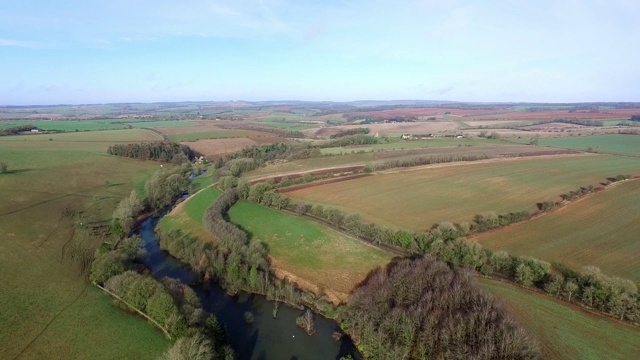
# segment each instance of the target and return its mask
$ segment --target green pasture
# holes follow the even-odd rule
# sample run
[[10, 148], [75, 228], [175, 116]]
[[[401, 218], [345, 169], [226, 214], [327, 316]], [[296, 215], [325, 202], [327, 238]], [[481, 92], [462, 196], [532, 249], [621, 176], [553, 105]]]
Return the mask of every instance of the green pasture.
[[597, 152], [623, 155], [640, 156], [640, 136], [636, 135], [596, 135], [594, 136], [566, 137], [560, 138], [542, 138], [538, 139], [538, 144], [542, 146], [547, 146], [588, 151], [593, 151]]
[[170, 127], [185, 126], [196, 125], [197, 123], [192, 121], [182, 120], [155, 120], [153, 121], [141, 121], [127, 122], [126, 124], [131, 126], [135, 128], [153, 128]]
[[475, 214], [493, 212], [498, 214], [526, 210], [534, 211], [537, 202], [557, 199], [563, 193], [577, 189], [581, 186], [597, 185], [608, 177], [620, 174], [640, 174], [640, 159], [602, 155], [538, 159], [520, 159], [508, 161], [460, 165], [450, 164], [423, 169], [408, 169], [404, 171], [391, 171], [357, 179], [315, 186], [292, 191], [286, 194], [294, 199], [337, 206], [348, 213], [356, 212], [371, 221], [384, 225], [423, 231], [440, 222], [470, 222]]
[[240, 201], [229, 210], [230, 220], [239, 225], [252, 235], [252, 241], [261, 241], [267, 244], [270, 256], [276, 259], [282, 268], [323, 288], [332, 289], [347, 295], [372, 270], [379, 266], [383, 266], [392, 258], [389, 254], [377, 248], [368, 245], [309, 219], [288, 214], [245, 201]]
[[588, 313], [545, 294], [537, 293], [495, 280], [480, 278], [478, 283], [482, 289], [504, 303], [515, 319], [536, 339], [546, 358], [551, 359], [583, 359], [587, 360], [610, 359], [635, 359], [640, 352], [640, 329], [614, 320], [604, 316]]
[[[142, 130], [116, 130], [112, 131], [70, 133], [0, 137], [0, 162], [7, 163], [9, 172], [0, 175], [0, 266], [3, 280], [0, 286], [0, 308], [7, 310], [0, 312], [0, 358], [14, 359], [20, 354], [20, 358], [85, 359], [108, 359], [130, 357], [154, 359], [168, 344], [161, 335], [143, 320], [126, 314], [113, 305], [109, 298], [87, 284], [86, 277], [81, 271], [79, 258], [91, 257], [100, 240], [90, 235], [90, 226], [108, 223], [116, 204], [133, 189], [140, 186], [158, 167], [157, 163], [134, 160], [107, 155], [106, 150], [110, 142], [137, 141], [147, 139], [150, 132]], [[100, 141], [92, 136], [102, 136]]]
[[593, 194], [564, 208], [525, 223], [514, 225], [496, 232], [482, 234], [475, 239], [484, 246], [494, 250], [504, 250], [513, 255], [527, 255], [553, 262], [560, 262], [578, 270], [587, 265], [593, 265], [601, 268], [604, 273], [630, 279], [640, 283], [640, 243], [638, 236], [640, 232], [640, 181], [633, 180], [620, 183], [605, 191]]

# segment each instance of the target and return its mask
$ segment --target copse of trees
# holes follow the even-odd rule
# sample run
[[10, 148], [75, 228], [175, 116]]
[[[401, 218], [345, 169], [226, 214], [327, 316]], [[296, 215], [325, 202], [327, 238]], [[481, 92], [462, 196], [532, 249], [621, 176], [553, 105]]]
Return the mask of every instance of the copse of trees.
[[380, 141], [380, 139], [373, 136], [362, 134], [357, 134], [355, 135], [351, 135], [340, 137], [323, 143], [317, 146], [323, 148], [339, 147], [343, 146], [362, 145], [367, 145], [378, 144]]
[[27, 132], [32, 130], [36, 130], [38, 129], [36, 126], [32, 125], [22, 125], [20, 126], [12, 127], [1, 129], [0, 130], [0, 136], [6, 136], [17, 135], [23, 132]]
[[187, 146], [176, 143], [164, 141], [165, 142], [146, 142], [131, 144], [117, 144], [109, 146], [107, 150], [108, 154], [144, 160], [153, 160], [175, 164], [179, 164], [193, 160], [201, 155]]
[[630, 117], [630, 121], [636, 121], [640, 122], [640, 115], [634, 115]]
[[506, 311], [480, 291], [472, 282], [468, 273], [452, 270], [445, 264], [428, 256], [415, 259], [404, 259], [370, 275], [364, 284], [355, 290], [352, 298], [345, 309], [343, 326], [369, 359], [419, 359], [432, 358], [455, 359], [539, 359], [541, 355], [534, 341], [507, 315]]
[[330, 139], [335, 139], [353, 135], [362, 134], [369, 134], [370, 130], [369, 128], [352, 128], [354, 129], [350, 129], [342, 130], [335, 134], [330, 136]]

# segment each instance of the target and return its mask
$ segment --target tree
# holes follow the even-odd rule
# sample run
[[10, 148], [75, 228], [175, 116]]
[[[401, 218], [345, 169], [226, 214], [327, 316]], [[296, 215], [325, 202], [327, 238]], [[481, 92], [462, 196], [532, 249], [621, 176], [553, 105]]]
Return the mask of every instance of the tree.
[[210, 341], [201, 334], [196, 334], [198, 335], [178, 339], [175, 344], [160, 357], [160, 360], [211, 360], [214, 355], [214, 350]]
[[544, 286], [544, 288], [546, 292], [555, 296], [558, 296], [562, 290], [562, 286], [564, 283], [564, 278], [563, 276], [559, 274], [554, 274], [556, 275], [552, 275], [551, 279]]
[[8, 167], [6, 163], [2, 162], [0, 162], [0, 174], [5, 173], [9, 172], [8, 171]]
[[572, 294], [576, 292], [579, 288], [579, 287], [575, 280], [571, 278], [570, 278], [565, 281], [563, 288], [563, 290], [567, 296], [568, 301], [570, 302], [571, 300]]
[[517, 267], [515, 273], [516, 281], [522, 285], [526, 287], [530, 287], [533, 283], [534, 275], [531, 269], [528, 265], [524, 263], [520, 263]]

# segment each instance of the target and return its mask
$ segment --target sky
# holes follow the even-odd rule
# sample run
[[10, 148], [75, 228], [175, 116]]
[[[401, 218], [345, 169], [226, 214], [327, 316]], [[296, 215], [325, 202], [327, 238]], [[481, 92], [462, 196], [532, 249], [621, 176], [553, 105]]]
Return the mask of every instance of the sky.
[[337, 101], [418, 99], [481, 102], [551, 102], [640, 101], [640, 0], [538, 0], [534, 1], [404, 0], [315, 0], [175, 0], [69, 0], [61, 1], [1, 0], [0, 5], [0, 105], [28, 105], [174, 101], [283, 100]]

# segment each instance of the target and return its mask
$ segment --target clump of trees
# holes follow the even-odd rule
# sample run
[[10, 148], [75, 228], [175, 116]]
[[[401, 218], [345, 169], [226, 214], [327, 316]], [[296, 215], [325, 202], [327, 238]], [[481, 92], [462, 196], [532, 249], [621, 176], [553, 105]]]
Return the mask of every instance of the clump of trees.
[[634, 115], [630, 117], [630, 121], [635, 121], [640, 122], [640, 115]]
[[415, 259], [403, 259], [385, 269], [379, 270], [369, 276], [365, 283], [354, 291], [352, 298], [345, 309], [343, 326], [369, 359], [414, 359], [435, 358], [458, 359], [539, 359], [541, 355], [535, 343], [507, 314], [504, 309], [482, 293], [472, 282], [468, 273], [452, 270], [445, 264], [428, 256]]
[[360, 134], [369, 134], [370, 130], [369, 128], [354, 128], [350, 129], [342, 130], [335, 134], [330, 136], [330, 139], [334, 139]]
[[122, 239], [118, 239], [113, 242], [104, 242], [96, 251], [94, 255], [94, 260], [91, 266], [89, 277], [90, 281], [99, 284], [103, 284], [109, 279], [114, 276], [122, 273], [134, 267], [134, 262], [142, 253], [142, 240], [139, 236], [135, 236]]
[[484, 214], [478, 214], [474, 216], [473, 221], [471, 225], [470, 230], [474, 232], [483, 232], [505, 226], [515, 223], [525, 221], [529, 219], [531, 215], [528, 211], [521, 211], [517, 212], [513, 212], [506, 214], [495, 215], [497, 214], [491, 212]]
[[108, 154], [144, 160], [153, 160], [175, 164], [179, 164], [193, 160], [201, 155], [187, 146], [176, 143], [164, 141], [165, 142], [148, 142], [129, 144], [117, 144], [109, 146], [107, 152]]
[[120, 201], [113, 214], [111, 228], [112, 233], [118, 237], [123, 238], [129, 234], [136, 224], [136, 220], [138, 216], [146, 211], [152, 212], [156, 212], [169, 206], [181, 195], [187, 192], [190, 186], [189, 173], [190, 175], [194, 167], [189, 163], [185, 163], [180, 167], [168, 168], [157, 171], [145, 184], [145, 194], [142, 198], [133, 190], [129, 196]]
[[0, 129], [0, 136], [6, 136], [17, 135], [23, 132], [27, 132], [33, 130], [38, 130], [37, 126], [31, 125], [22, 125], [20, 126], [10, 127], [8, 128]]
[[343, 146], [364, 145], [378, 144], [380, 141], [380, 139], [375, 137], [364, 134], [358, 134], [354, 135], [350, 135], [337, 138], [323, 143], [317, 146], [321, 148], [339, 147]]

